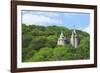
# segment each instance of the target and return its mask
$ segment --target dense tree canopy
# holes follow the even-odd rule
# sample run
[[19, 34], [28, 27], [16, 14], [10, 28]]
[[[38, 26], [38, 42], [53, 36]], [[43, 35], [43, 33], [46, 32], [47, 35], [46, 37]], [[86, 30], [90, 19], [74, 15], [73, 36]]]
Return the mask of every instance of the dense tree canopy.
[[[89, 50], [90, 49], [89, 45], [90, 47], [89, 43], [90, 45], [89, 38], [89, 34], [85, 32], [83, 32], [79, 30], [76, 31], [80, 40], [79, 43], [78, 47], [77, 48], [73, 48], [70, 43], [70, 39], [72, 32], [73, 31], [69, 29], [64, 27], [58, 26], [47, 26], [47, 27], [35, 25], [28, 25], [22, 24], [22, 61], [25, 62], [32, 62], [36, 61], [34, 62], [41, 61], [53, 61], [60, 60], [58, 61], [63, 60], [74, 60], [85, 59], [89, 59], [90, 55]], [[67, 44], [63, 46], [59, 46], [57, 45], [57, 41], [61, 32], [62, 30], [68, 41], [68, 43]]]

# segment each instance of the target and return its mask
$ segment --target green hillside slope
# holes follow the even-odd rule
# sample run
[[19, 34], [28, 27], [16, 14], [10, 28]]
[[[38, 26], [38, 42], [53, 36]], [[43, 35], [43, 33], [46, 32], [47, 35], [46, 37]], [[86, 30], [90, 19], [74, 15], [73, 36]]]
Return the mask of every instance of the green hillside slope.
[[[31, 62], [46, 61], [54, 61], [69, 60], [76, 60], [89, 59], [90, 57], [89, 48], [90, 50], [89, 43], [90, 45], [89, 38], [89, 34], [85, 32], [79, 31], [81, 30], [76, 30], [78, 36], [80, 41], [79, 40], [79, 44], [77, 48], [73, 48], [70, 43], [70, 39], [72, 32], [73, 31], [69, 29], [64, 27], [58, 26], [46, 26], [48, 27], [33, 25], [28, 25], [22, 24], [22, 62]], [[62, 30], [65, 36], [66, 36], [67, 40], [68, 41], [66, 45], [62, 46], [58, 46], [57, 43], [57, 41], [60, 35], [60, 34]]]

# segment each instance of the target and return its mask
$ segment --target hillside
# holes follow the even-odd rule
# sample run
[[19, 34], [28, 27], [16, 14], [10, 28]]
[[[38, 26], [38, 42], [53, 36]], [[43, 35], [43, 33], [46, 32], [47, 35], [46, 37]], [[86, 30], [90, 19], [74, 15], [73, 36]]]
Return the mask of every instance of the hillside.
[[[58, 26], [46, 26], [48, 27], [33, 25], [28, 25], [22, 24], [22, 61], [25, 62], [30, 62], [45, 61], [54, 61], [59, 60], [57, 61], [64, 60], [76, 60], [85, 59], [89, 59], [90, 54], [89, 51], [90, 48], [89, 47], [90, 42], [89, 41], [89, 34], [85, 32], [79, 31], [81, 30], [76, 30], [77, 33], [80, 41], [79, 40], [79, 44], [77, 48], [73, 48], [70, 44], [70, 39], [72, 32], [73, 31], [69, 29], [64, 27]], [[68, 41], [68, 43], [67, 44], [63, 46], [59, 46], [57, 45], [57, 41], [60, 35], [61, 31], [63, 31], [63, 32], [66, 37]]]

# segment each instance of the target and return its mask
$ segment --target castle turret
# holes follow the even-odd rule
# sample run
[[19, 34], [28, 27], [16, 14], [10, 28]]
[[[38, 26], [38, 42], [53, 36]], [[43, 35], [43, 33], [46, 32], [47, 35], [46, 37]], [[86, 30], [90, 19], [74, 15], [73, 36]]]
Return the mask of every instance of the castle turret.
[[59, 38], [58, 37], [57, 45], [65, 45], [67, 40], [62, 31]]
[[77, 35], [75, 28], [72, 32], [71, 39], [70, 40], [72, 47], [77, 48], [79, 41]]

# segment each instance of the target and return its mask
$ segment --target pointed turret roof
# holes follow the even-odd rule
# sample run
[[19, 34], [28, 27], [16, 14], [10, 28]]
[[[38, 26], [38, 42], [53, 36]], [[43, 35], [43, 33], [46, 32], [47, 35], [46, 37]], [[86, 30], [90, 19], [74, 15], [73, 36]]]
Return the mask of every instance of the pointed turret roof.
[[62, 31], [59, 38], [60, 39], [66, 40], [66, 38], [63, 33]]
[[72, 32], [72, 34], [76, 34], [76, 30], [74, 29]]
[[61, 32], [60, 37], [60, 38], [64, 38], [64, 36], [63, 32]]

